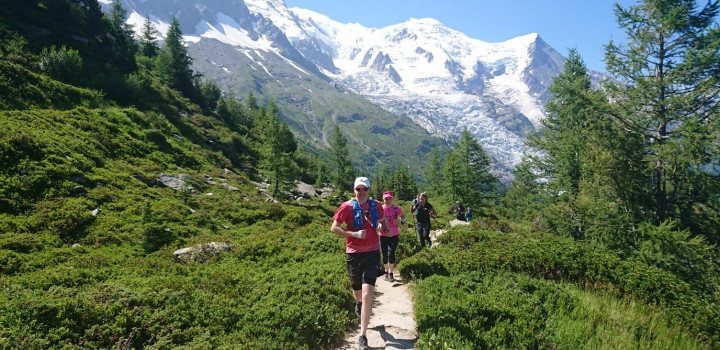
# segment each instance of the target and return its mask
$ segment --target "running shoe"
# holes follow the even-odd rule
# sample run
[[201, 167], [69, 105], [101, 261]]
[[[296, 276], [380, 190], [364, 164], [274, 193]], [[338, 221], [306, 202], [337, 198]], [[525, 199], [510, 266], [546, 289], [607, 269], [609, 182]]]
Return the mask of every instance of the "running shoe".
[[367, 350], [369, 349], [367, 340], [366, 336], [362, 335], [359, 337], [358, 344], [358, 350]]
[[360, 302], [356, 301], [355, 306], [355, 313], [358, 318], [362, 317], [361, 316], [362, 304], [362, 302]]

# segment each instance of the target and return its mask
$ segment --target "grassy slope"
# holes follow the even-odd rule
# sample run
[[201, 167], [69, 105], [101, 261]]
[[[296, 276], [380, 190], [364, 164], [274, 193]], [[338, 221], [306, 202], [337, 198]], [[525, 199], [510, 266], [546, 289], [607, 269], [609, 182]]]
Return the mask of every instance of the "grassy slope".
[[[310, 348], [326, 347], [341, 336], [350, 323], [350, 297], [343, 273], [342, 240], [326, 233], [331, 209], [311, 203], [306, 206], [268, 204], [251, 182], [252, 175], [234, 164], [256, 162], [249, 154], [234, 154], [231, 146], [242, 142], [243, 138], [218, 120], [198, 113], [180, 98], [165, 99], [173, 102], [147, 111], [106, 105], [98, 108], [32, 109], [0, 112], [0, 160], [0, 287], [0, 346], [16, 348], [54, 348], [66, 345], [84, 348], [135, 347], [172, 347], [213, 348], [217, 347]], [[177, 263], [172, 253], [175, 249], [211, 241], [232, 242], [233, 251], [204, 263]], [[177, 191], [157, 185], [155, 179], [161, 174], [187, 174], [194, 191]], [[33, 106], [54, 100], [41, 99], [15, 100]], [[45, 78], [23, 71], [48, 87], [52, 83]], [[94, 96], [92, 91], [79, 89], [79, 96]], [[221, 182], [237, 187], [238, 191], [225, 190]], [[69, 103], [81, 104], [82, 98], [71, 98]], [[212, 177], [218, 184], [208, 184], [206, 175]], [[27, 86], [18, 85], [17, 91], [27, 91]], [[52, 92], [62, 96], [62, 88]]]
[[440, 245], [404, 261], [399, 266], [403, 275], [413, 277], [419, 281], [416, 288], [416, 315], [422, 340], [418, 348], [560, 348], [565, 349], [588, 348], [704, 348], [717, 346], [720, 337], [716, 325], [720, 319], [717, 304], [702, 297], [677, 277], [663, 271], [635, 262], [621, 260], [609, 252], [564, 238], [540, 234], [506, 233], [480, 230], [482, 220], [477, 220], [472, 227], [455, 228], [442, 236]]

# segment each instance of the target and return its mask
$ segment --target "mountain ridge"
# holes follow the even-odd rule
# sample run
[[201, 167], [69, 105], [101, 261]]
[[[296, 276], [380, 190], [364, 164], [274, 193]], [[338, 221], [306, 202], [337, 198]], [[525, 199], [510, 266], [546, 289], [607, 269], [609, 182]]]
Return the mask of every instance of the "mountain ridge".
[[[431, 134], [451, 143], [466, 128], [479, 140], [493, 160], [495, 174], [506, 183], [512, 178], [512, 170], [528, 149], [523, 145], [528, 134], [536, 132], [545, 114], [544, 106], [550, 97], [547, 87], [562, 69], [565, 58], [541, 39], [540, 34], [532, 33], [497, 43], [488, 43], [454, 30], [431, 18], [414, 19], [382, 28], [368, 28], [356, 23], [343, 24], [310, 10], [286, 6], [284, 1], [246, 0], [215, 7], [215, 2], [207, 2], [192, 9], [197, 15], [185, 17], [199, 19], [186, 39], [195, 45], [212, 38], [245, 52], [273, 52], [302, 74], [310, 74], [347, 92], [351, 92], [396, 115], [408, 118]], [[195, 60], [211, 60], [212, 51], [194, 50]], [[285, 77], [294, 74], [274, 63], [273, 67], [262, 67], [269, 77], [274, 75], [273, 69], [285, 71]], [[124, 2], [136, 13], [152, 10], [130, 0]], [[267, 88], [254, 79], [246, 81], [262, 96]], [[231, 86], [221, 82], [220, 86], [230, 92], [246, 92], [246, 88], [238, 88], [239, 81]], [[198, 66], [198, 70], [207, 76], [216, 76], [211, 66]], [[242, 61], [231, 67], [226, 66], [222, 69], [236, 71], [247, 69]], [[171, 16], [173, 8], [165, 7], [164, 16]], [[176, 2], [168, 0], [164, 2], [168, 7]], [[239, 10], [233, 14], [226, 14], [234, 8]], [[285, 101], [280, 99], [279, 104], [285, 108]]]

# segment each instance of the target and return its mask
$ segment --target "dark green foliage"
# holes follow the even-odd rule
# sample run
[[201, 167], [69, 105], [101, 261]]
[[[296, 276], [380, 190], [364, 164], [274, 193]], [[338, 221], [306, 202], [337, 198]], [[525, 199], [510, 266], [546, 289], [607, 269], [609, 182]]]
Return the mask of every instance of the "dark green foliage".
[[164, 45], [160, 50], [155, 60], [155, 70], [160, 78], [168, 82], [170, 86], [178, 90], [186, 97], [195, 98], [195, 73], [191, 70], [192, 63], [192, 59], [189, 55], [186, 48], [182, 42], [182, 33], [177, 18], [172, 18], [165, 40]]
[[200, 84], [198, 88], [199, 102], [200, 106], [206, 111], [210, 112], [214, 112], [218, 107], [218, 103], [221, 98], [222, 93], [215, 83], [209, 80], [205, 79]]
[[491, 165], [490, 160], [477, 139], [471, 136], [466, 128], [461, 135], [459, 140], [455, 143], [451, 152], [446, 156], [443, 171], [443, 176], [446, 187], [449, 191], [453, 201], [458, 200], [464, 204], [479, 208], [491, 199], [496, 197], [496, 192], [497, 180], [490, 172]]
[[340, 131], [339, 126], [335, 125], [328, 141], [329, 145], [328, 154], [330, 169], [330, 177], [331, 183], [335, 185], [340, 191], [351, 191], [351, 187], [356, 174], [347, 146], [347, 139]]
[[525, 237], [515, 234], [507, 234], [475, 231], [466, 227], [454, 229], [440, 238], [441, 244], [431, 251], [426, 251], [402, 262], [399, 267], [403, 275], [423, 280], [433, 275], [456, 276], [469, 272], [492, 274], [504, 271], [523, 274], [536, 278], [567, 282], [604, 291], [622, 297], [628, 297], [661, 307], [676, 325], [681, 325], [693, 333], [698, 332], [702, 340], [714, 343], [720, 342], [720, 335], [714, 326], [720, 319], [716, 300], [706, 299], [688, 284], [671, 274], [635, 261], [623, 260], [606, 251], [568, 239], [545, 235]]
[[616, 77], [618, 82], [607, 87], [611, 97], [620, 107], [615, 117], [632, 133], [643, 137], [640, 179], [646, 185], [638, 189], [640, 197], [652, 199], [645, 203], [646, 220], [658, 225], [669, 219], [678, 221], [682, 228], [690, 228], [694, 235], [704, 234], [713, 243], [718, 243], [717, 217], [707, 216], [708, 210], [717, 212], [720, 206], [717, 195], [720, 190], [717, 172], [712, 173], [702, 170], [709, 164], [717, 164], [718, 145], [717, 140], [718, 127], [717, 118], [720, 108], [716, 98], [720, 93], [717, 76], [720, 59], [720, 34], [716, 21], [720, 8], [720, 1], [704, 2], [668, 0], [664, 1], [642, 1], [637, 5], [626, 8], [616, 5], [615, 12], [619, 26], [625, 31], [629, 41], [625, 46], [611, 41], [606, 47], [607, 70]]
[[82, 59], [76, 50], [68, 49], [63, 45], [59, 50], [52, 46], [50, 49], [44, 48], [40, 56], [39, 66], [41, 71], [54, 79], [67, 83], [72, 83], [77, 82], [76, 76], [78, 71], [82, 70]]
[[450, 277], [434, 276], [419, 283], [416, 288], [416, 316], [420, 338], [416, 345], [418, 349], [537, 349], [638, 348], [646, 349], [667, 348], [697, 349], [704, 348], [691, 334], [677, 332], [675, 327], [669, 326], [663, 313], [638, 306], [631, 302], [616, 302], [607, 297], [595, 296], [568, 285], [530, 278], [524, 275], [504, 272], [487, 274], [475, 272], [465, 272]]
[[428, 155], [427, 165], [424, 170], [424, 178], [427, 183], [426, 191], [431, 194], [437, 195], [443, 192], [445, 181], [443, 174], [443, 161], [442, 156], [438, 147], [434, 147]]
[[157, 31], [154, 26], [148, 15], [145, 18], [141, 32], [140, 38], [140, 44], [139, 53], [147, 57], [152, 58], [156, 56], [159, 50], [159, 48], [156, 42], [156, 37]]
[[386, 191], [393, 191], [395, 195], [396, 204], [398, 200], [411, 200], [416, 197], [418, 191], [414, 176], [408, 171], [409, 167], [407, 165], [403, 166], [399, 166], [393, 169], [388, 174], [388, 169], [383, 165], [379, 172], [370, 177], [372, 186], [371, 191], [371, 195], [375, 198], [382, 201], [383, 193]]

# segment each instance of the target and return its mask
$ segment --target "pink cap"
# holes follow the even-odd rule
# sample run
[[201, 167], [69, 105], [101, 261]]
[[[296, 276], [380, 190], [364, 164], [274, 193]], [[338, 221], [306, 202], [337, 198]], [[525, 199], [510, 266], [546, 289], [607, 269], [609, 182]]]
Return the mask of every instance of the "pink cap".
[[383, 193], [383, 198], [393, 198], [394, 196], [393, 192], [391, 191], [387, 191]]

